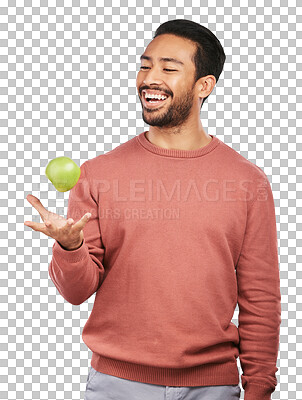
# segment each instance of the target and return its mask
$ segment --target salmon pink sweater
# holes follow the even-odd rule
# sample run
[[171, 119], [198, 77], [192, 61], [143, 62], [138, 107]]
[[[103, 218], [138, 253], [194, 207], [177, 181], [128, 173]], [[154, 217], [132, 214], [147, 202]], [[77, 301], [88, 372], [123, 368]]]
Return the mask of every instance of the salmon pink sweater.
[[[50, 278], [65, 300], [74, 305], [80, 305], [95, 294], [93, 309], [83, 329], [82, 336], [84, 342], [92, 352], [91, 366], [98, 371], [125, 379], [158, 385], [181, 386], [235, 385], [239, 383], [238, 356], [243, 372], [241, 378], [246, 400], [269, 400], [277, 384], [276, 374], [281, 318], [281, 300], [276, 222], [274, 201], [269, 180], [263, 170], [251, 162], [213, 135], [206, 146], [193, 150], [166, 149], [151, 143], [144, 132], [112, 150], [82, 163], [80, 180], [69, 193], [67, 218], [78, 220], [89, 211], [92, 216], [83, 229], [84, 240], [77, 250], [67, 251], [55, 240], [49, 270]], [[237, 304], [239, 312], [238, 327], [231, 321]]]

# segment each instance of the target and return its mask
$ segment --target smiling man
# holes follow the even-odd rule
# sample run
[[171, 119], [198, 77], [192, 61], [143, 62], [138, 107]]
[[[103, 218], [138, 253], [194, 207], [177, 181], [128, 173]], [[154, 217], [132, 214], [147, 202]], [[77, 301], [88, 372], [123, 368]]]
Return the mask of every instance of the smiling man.
[[[83, 329], [82, 339], [92, 352], [91, 367], [87, 379], [85, 400], [115, 399], [120, 400], [203, 400], [224, 400], [239, 399], [241, 390], [237, 362], [239, 356], [243, 372], [242, 383], [246, 400], [268, 400], [275, 389], [281, 315], [281, 299], [275, 209], [270, 182], [262, 169], [246, 159], [214, 135], [206, 133], [200, 120], [200, 109], [213, 90], [223, 69], [225, 54], [219, 41], [210, 30], [192, 21], [181, 19], [166, 22], [157, 29], [155, 36], [141, 56], [141, 65], [137, 77], [137, 89], [142, 108], [143, 120], [151, 127], [113, 150], [82, 163], [80, 180], [70, 191], [66, 221], [53, 217], [47, 226], [31, 223], [32, 227], [54, 238], [53, 255], [48, 272], [59, 293], [71, 304], [80, 305], [96, 292], [94, 307]], [[31, 202], [45, 219], [50, 216], [38, 200]], [[239, 326], [231, 322], [237, 303], [239, 307]], [[90, 218], [71, 225], [86, 213], [91, 213]], [[83, 237], [78, 234], [82, 226]]]
[[[201, 148], [209, 143], [213, 139], [204, 131], [200, 118], [200, 111], [203, 101], [213, 90], [217, 79], [212, 75], [202, 76], [196, 83], [196, 68], [194, 57], [196, 50], [196, 43], [186, 38], [167, 33], [158, 35], [148, 46], [141, 58], [141, 66], [137, 78], [137, 89], [140, 95], [140, 99], [143, 109], [143, 121], [151, 126], [146, 136], [149, 141], [162, 148], [190, 150]], [[220, 58], [224, 63], [225, 58], [221, 53]]]

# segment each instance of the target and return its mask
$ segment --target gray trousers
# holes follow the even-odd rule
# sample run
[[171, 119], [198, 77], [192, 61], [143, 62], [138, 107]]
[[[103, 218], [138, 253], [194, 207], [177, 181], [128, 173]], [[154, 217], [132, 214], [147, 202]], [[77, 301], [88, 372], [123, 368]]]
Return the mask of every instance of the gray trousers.
[[85, 395], [84, 400], [236, 400], [240, 399], [241, 390], [240, 385], [202, 386], [192, 387], [180, 387], [164, 386], [139, 382], [128, 380], [98, 372], [91, 365], [87, 379]]

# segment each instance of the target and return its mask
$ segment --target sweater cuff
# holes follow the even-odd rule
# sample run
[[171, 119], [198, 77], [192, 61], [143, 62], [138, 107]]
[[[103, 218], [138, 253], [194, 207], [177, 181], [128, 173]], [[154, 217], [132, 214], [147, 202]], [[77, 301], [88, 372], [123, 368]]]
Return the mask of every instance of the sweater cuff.
[[85, 239], [84, 237], [82, 245], [77, 249], [73, 250], [65, 250], [56, 239], [53, 245], [53, 254], [57, 259], [62, 258], [69, 262], [70, 263], [77, 263], [77, 262], [82, 260], [87, 257], [87, 254], [89, 256], [88, 248], [85, 244]]
[[271, 400], [272, 388], [270, 387], [254, 383], [250, 383], [245, 386], [244, 400]]

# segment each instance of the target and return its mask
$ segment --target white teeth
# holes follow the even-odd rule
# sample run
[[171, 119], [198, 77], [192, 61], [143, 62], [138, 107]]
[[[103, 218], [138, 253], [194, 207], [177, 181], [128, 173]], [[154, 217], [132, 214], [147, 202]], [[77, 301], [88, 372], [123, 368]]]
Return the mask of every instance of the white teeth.
[[166, 99], [168, 97], [163, 95], [158, 95], [145, 93], [145, 98], [157, 99], [162, 100]]

